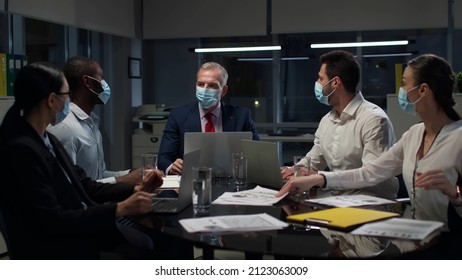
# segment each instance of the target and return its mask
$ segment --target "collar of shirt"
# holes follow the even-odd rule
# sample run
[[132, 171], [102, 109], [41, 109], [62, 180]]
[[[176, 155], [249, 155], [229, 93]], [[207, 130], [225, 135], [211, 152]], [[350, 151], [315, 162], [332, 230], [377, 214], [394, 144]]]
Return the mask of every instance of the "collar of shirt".
[[42, 139], [49, 150], [53, 155], [54, 156], [56, 157], [53, 146], [52, 145], [50, 141], [47, 133], [45, 133], [42, 137]]
[[70, 108], [73, 113], [79, 120], [83, 121], [87, 120], [90, 121], [90, 120], [97, 124], [99, 123], [99, 117], [93, 112], [92, 111], [90, 116], [83, 111], [79, 106], [72, 102], [70, 104]]
[[357, 110], [360, 106], [363, 103], [364, 99], [361, 92], [358, 92], [355, 96], [345, 108], [339, 117], [336, 111], [332, 109], [329, 115], [329, 119], [333, 122], [336, 123], [354, 116]]
[[[216, 119], [217, 119], [221, 112], [221, 103], [219, 100], [218, 105], [214, 110], [210, 112], [215, 118]], [[205, 119], [205, 115], [206, 113], [202, 107], [201, 108], [200, 103], [198, 103], [199, 111], [201, 118], [201, 119]]]

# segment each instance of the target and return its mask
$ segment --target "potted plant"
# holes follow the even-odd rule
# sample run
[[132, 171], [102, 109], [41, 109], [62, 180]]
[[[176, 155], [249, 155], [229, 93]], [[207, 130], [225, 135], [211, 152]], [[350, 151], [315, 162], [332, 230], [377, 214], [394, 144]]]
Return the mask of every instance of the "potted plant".
[[456, 84], [458, 88], [458, 92], [462, 92], [462, 71], [459, 71], [456, 75]]

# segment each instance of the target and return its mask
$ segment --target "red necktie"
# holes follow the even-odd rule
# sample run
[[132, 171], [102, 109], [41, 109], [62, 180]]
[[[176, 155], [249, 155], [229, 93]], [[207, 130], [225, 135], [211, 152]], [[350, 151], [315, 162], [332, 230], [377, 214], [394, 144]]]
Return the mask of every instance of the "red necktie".
[[206, 114], [205, 117], [207, 119], [207, 123], [205, 125], [205, 132], [215, 132], [215, 130], [212, 119], [212, 115], [210, 112]]

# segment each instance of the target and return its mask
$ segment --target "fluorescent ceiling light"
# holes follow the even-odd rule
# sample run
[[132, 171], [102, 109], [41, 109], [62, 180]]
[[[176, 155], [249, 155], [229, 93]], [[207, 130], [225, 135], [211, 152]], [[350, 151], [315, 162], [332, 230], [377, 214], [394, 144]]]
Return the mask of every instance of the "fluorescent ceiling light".
[[[265, 57], [263, 58], [238, 58], [237, 61], [271, 61], [274, 59], [269, 57]], [[282, 57], [281, 60], [290, 61], [304, 60], [308, 60], [311, 58], [307, 57]]]
[[405, 53], [394, 53], [376, 54], [371, 54], [363, 55], [361, 56], [365, 58], [380, 57], [392, 57], [409, 56], [413, 55], [415, 54], [411, 52], [407, 52]]
[[196, 48], [195, 51], [197, 53], [221, 52], [241, 52], [262, 51], [266, 51], [281, 50], [281, 46], [261, 46], [257, 47], [243, 47], [223, 48]]
[[335, 48], [362, 47], [383, 46], [408, 45], [409, 41], [407, 40], [402, 40], [398, 41], [387, 41], [365, 42], [359, 42], [341, 43], [337, 43], [315, 44], [311, 44], [310, 47], [313, 48]]

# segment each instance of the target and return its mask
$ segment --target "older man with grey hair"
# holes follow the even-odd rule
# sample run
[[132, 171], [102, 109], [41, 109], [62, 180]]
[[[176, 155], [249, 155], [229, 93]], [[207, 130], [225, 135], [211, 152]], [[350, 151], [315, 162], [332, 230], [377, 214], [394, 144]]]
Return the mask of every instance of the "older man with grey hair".
[[248, 108], [227, 104], [220, 100], [228, 93], [228, 86], [227, 84], [228, 74], [225, 68], [219, 64], [214, 62], [207, 62], [202, 65], [197, 72], [196, 91], [196, 95], [197, 101], [184, 105], [172, 109], [164, 131], [160, 147], [158, 161], [158, 168], [162, 170], [167, 174], [181, 174], [183, 163], [182, 157], [184, 152], [184, 132], [215, 132], [238, 131], [251, 131], [255, 140], [259, 139], [254, 127], [250, 112]]

